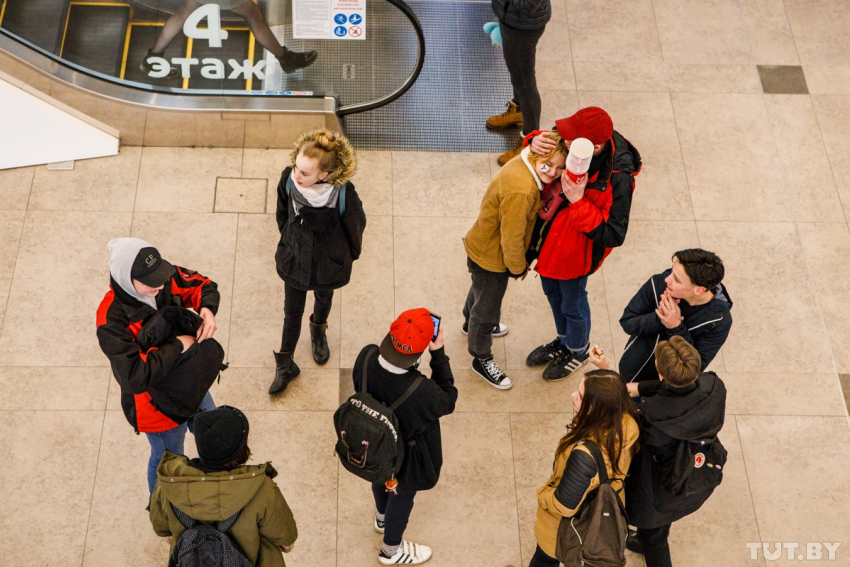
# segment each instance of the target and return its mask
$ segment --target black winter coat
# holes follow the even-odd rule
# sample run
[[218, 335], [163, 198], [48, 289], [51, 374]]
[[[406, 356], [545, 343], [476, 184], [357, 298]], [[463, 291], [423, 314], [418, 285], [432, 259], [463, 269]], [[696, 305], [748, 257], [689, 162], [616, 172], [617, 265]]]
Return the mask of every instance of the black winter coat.
[[491, 5], [494, 13], [500, 22], [518, 30], [535, 30], [546, 26], [551, 17], [551, 5], [550, 0], [492, 0]]
[[345, 286], [350, 280], [353, 261], [360, 257], [363, 233], [366, 225], [366, 219], [362, 204], [351, 182], [345, 184], [345, 212], [341, 216], [339, 200], [335, 208], [318, 208], [302, 207], [296, 216], [292, 198], [286, 194], [286, 186], [293, 168], [287, 167], [283, 172], [278, 186], [276, 220], [281, 235], [275, 256], [278, 275], [289, 285], [299, 290], [330, 290]]
[[660, 472], [661, 464], [673, 457], [679, 440], [703, 439], [716, 436], [723, 426], [725, 415], [726, 389], [721, 379], [711, 371], [701, 374], [695, 383], [678, 389], [660, 381], [640, 382], [639, 389], [643, 399], [635, 406], [640, 419], [640, 448], [632, 461], [626, 481], [626, 505], [630, 524], [647, 529], [655, 528], [668, 524], [696, 511], [713, 492], [713, 488], [705, 492], [687, 496], [676, 496], [663, 486]]
[[732, 325], [731, 310], [733, 303], [723, 283], [713, 290], [714, 296], [709, 303], [692, 311], [686, 306], [682, 309], [684, 320], [679, 326], [673, 329], [666, 328], [655, 313], [661, 296], [666, 289], [665, 278], [673, 271], [669, 269], [662, 273], [652, 276], [629, 302], [620, 319], [621, 328], [630, 335], [619, 364], [620, 374], [626, 382], [658, 379], [655, 369], [654, 352], [658, 342], [679, 335], [699, 351], [703, 371], [713, 359], [727, 338]]
[[[412, 441], [416, 443], [405, 447], [404, 459], [398, 475], [399, 487], [405, 490], [426, 490], [434, 487], [438, 481], [443, 461], [439, 417], [453, 413], [458, 395], [448, 357], [443, 348], [431, 352], [431, 379], [423, 380], [412, 395], [394, 411], [399, 423], [400, 430], [406, 442]], [[422, 373], [417, 370], [410, 370], [404, 374], [394, 374], [383, 369], [376, 355], [371, 358], [368, 370], [368, 391], [376, 399], [388, 406], [395, 402]], [[369, 345], [359, 352], [353, 370], [353, 379], [355, 390], [360, 391], [365, 355], [376, 345]]]

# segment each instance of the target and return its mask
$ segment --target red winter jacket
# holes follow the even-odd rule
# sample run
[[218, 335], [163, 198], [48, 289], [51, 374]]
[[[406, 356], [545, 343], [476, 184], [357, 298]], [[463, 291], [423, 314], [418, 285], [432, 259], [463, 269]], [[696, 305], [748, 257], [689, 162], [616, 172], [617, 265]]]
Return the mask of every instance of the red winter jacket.
[[[639, 172], [642, 165], [639, 153], [633, 145], [615, 131], [601, 154], [593, 158], [584, 197], [574, 204], [564, 201], [553, 219], [547, 223], [539, 218], [531, 242], [530, 258], [537, 257], [535, 269], [541, 276], [561, 280], [577, 279], [595, 272], [613, 248], [623, 244], [627, 231], [635, 177]], [[527, 140], [540, 133], [532, 131]]]
[[[97, 310], [97, 336], [101, 349], [110, 361], [113, 373], [121, 388], [121, 405], [127, 419], [137, 432], [153, 433], [174, 429], [178, 424], [157, 410], [152, 403], [148, 388], [164, 377], [183, 351], [182, 343], [176, 338], [169, 343], [143, 351], [135, 340], [145, 321], [156, 312], [153, 308], [128, 295], [111, 277], [109, 289]], [[200, 310], [205, 307], [216, 313], [219, 305], [220, 297], [216, 283], [196, 272], [175, 266], [176, 273], [156, 297], [157, 308], [174, 305]]]

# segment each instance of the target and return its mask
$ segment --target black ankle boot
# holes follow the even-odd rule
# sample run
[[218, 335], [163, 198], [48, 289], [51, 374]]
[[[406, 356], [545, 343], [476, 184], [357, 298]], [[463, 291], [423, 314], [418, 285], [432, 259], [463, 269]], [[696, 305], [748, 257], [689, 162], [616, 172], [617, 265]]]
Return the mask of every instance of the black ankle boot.
[[[149, 49], [140, 66], [140, 69], [147, 77], [152, 70], [153, 70], [153, 66], [147, 60], [151, 57], [164, 57], [164, 53], [162, 54], [154, 54], [151, 49]], [[178, 77], [179, 72], [178, 68], [172, 66], [169, 72], [165, 77], [170, 79]]]
[[330, 353], [326, 335], [327, 323], [321, 324], [317, 324], [313, 323], [311, 314], [310, 319], [310, 329], [312, 349], [312, 355], [316, 364], [323, 365], [329, 360]]
[[299, 69], [310, 66], [317, 58], [318, 53], [314, 50], [310, 50], [305, 52], [295, 52], [283, 46], [284, 52], [278, 60], [284, 73], [289, 74], [293, 73]]
[[292, 380], [300, 374], [300, 369], [294, 361], [291, 353], [278, 352], [274, 352], [276, 364], [276, 371], [275, 378], [269, 389], [269, 394], [278, 394], [283, 392]]
[[635, 553], [644, 554], [643, 546], [641, 542], [637, 536], [637, 532], [629, 529], [626, 541], [626, 545], [627, 549]]

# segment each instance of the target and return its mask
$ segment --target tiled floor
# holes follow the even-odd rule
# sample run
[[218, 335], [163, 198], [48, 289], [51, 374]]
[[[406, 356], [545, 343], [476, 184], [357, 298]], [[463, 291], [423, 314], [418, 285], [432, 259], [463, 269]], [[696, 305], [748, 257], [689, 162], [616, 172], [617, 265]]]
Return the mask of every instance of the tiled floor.
[[[456, 413], [443, 422], [445, 465], [440, 485], [419, 497], [407, 535], [434, 547], [434, 567], [522, 567], [533, 552], [534, 489], [548, 477], [554, 447], [571, 415], [570, 394], [578, 379], [549, 385], [522, 363], [529, 350], [554, 334], [548, 309], [537, 278], [510, 284], [502, 318], [512, 329], [493, 349], [517, 384], [508, 392], [495, 391], [469, 371], [459, 312], [469, 283], [460, 238], [474, 221], [480, 197], [497, 168], [492, 153], [359, 152], [360, 169], [355, 181], [369, 216], [364, 248], [350, 284], [337, 294], [330, 318], [331, 361], [321, 369], [310, 361], [306, 328], [296, 356], [304, 371], [282, 399], [266, 396], [282, 320], [283, 290], [274, 268], [274, 189], [290, 154], [284, 150], [190, 149], [123, 147], [118, 157], [76, 163], [72, 172], [49, 172], [43, 167], [0, 172], [0, 520], [0, 565], [100, 566], [163, 566], [168, 545], [151, 532], [145, 511], [147, 442], [133, 434], [120, 411], [116, 385], [94, 336], [94, 312], [107, 286], [107, 240], [132, 234], [153, 241], [170, 260], [196, 269], [218, 281], [222, 294], [218, 336], [232, 365], [212, 391], [218, 402], [243, 407], [251, 420], [255, 457], [276, 463], [281, 488], [295, 511], [301, 534], [289, 566], [372, 566], [379, 539], [371, 530], [372, 505], [366, 484], [340, 470], [333, 457], [332, 413], [349, 386], [349, 369], [362, 345], [380, 340], [397, 311], [422, 304], [442, 314], [460, 395]], [[843, 542], [832, 565], [850, 566], [850, 490], [843, 481], [850, 466], [850, 431], [838, 374], [850, 390], [850, 315], [845, 286], [850, 277], [850, 188], [850, 9], [844, 0], [637, 0], [633, 2], [556, 0], [539, 65], [546, 123], [593, 103], [609, 110], [617, 128], [639, 148], [646, 162], [637, 184], [627, 241], [589, 281], [594, 341], [618, 357], [626, 339], [617, 322], [627, 300], [648, 276], [667, 267], [674, 250], [698, 245], [715, 251], [725, 260], [736, 325], [713, 366], [728, 386], [727, 420], [721, 436], [731, 455], [726, 480], [701, 511], [674, 525], [671, 536], [674, 563], [687, 567], [802, 565], [806, 560], [752, 558], [747, 543]], [[809, 94], [764, 94], [758, 66], [802, 66]], [[629, 566], [643, 565], [639, 556], [629, 555]]]

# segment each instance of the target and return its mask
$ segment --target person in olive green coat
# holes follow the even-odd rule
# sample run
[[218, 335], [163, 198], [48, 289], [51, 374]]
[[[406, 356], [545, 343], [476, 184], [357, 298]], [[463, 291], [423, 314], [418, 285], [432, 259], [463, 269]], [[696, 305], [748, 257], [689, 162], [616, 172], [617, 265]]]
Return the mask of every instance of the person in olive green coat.
[[245, 465], [251, 454], [247, 444], [248, 420], [240, 410], [229, 406], [221, 406], [215, 410], [198, 413], [194, 419], [195, 436], [199, 459], [189, 459], [185, 456], [165, 453], [158, 468], [158, 480], [149, 505], [150, 520], [157, 535], [164, 537], [173, 536], [171, 551], [185, 529], [173, 511], [172, 505], [192, 518], [205, 523], [220, 521], [242, 511], [230, 532], [242, 552], [256, 567], [285, 567], [282, 553], [290, 552], [297, 537], [297, 527], [289, 506], [273, 479], [278, 473], [271, 464]]

